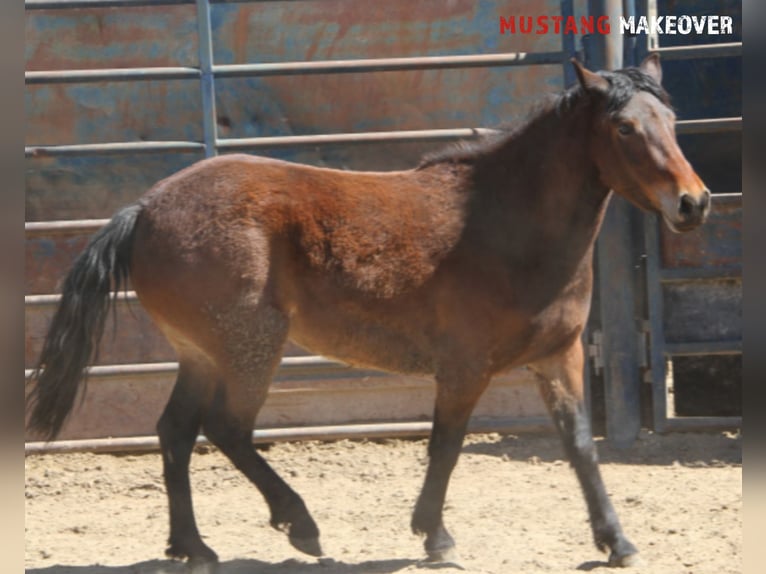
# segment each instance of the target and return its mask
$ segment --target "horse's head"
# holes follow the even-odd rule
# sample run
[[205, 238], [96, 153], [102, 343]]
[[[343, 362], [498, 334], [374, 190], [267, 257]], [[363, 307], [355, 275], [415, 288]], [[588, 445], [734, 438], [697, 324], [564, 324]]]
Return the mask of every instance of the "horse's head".
[[573, 60], [580, 84], [590, 98], [594, 98], [595, 111], [591, 152], [602, 183], [640, 207], [660, 214], [673, 231], [688, 231], [698, 226], [705, 220], [710, 208], [710, 192], [684, 156], [677, 142], [674, 127], [675, 115], [668, 103], [668, 96], [661, 86], [662, 73], [658, 56], [652, 55], [645, 59], [639, 68], [629, 68], [614, 72], [591, 72]]

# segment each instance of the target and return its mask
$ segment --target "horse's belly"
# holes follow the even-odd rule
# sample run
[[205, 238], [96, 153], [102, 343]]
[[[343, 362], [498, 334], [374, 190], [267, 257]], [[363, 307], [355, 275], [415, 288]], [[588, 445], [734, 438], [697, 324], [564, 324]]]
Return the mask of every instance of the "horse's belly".
[[398, 327], [389, 317], [376, 320], [360, 317], [337, 308], [328, 307], [297, 313], [291, 318], [290, 339], [311, 352], [355, 366], [373, 368], [397, 373], [416, 374], [431, 374], [433, 370], [433, 360], [424, 343], [416, 334], [416, 328], [405, 329]]

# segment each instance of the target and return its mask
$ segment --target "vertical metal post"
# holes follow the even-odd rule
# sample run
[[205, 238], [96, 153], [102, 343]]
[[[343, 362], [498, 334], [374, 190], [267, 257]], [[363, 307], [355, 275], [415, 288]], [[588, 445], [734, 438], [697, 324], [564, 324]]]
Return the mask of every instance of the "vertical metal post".
[[[565, 34], [562, 28], [562, 49], [564, 53], [568, 55], [565, 62], [563, 71], [564, 75], [564, 87], [566, 88], [574, 84], [576, 77], [573, 66], [569, 63], [569, 58], [576, 56], [575, 34]], [[574, 15], [574, 0], [561, 0], [561, 14], [565, 19]]]
[[[637, 60], [636, 48], [637, 40], [636, 36], [632, 36], [625, 34], [623, 41], [624, 45], [623, 52], [623, 66], [634, 66], [641, 60]], [[623, 13], [626, 18], [635, 17], [636, 15], [636, 0], [623, 0]], [[616, 21], [613, 25], [617, 25]]]
[[[640, 396], [641, 386], [635, 306], [636, 302], [633, 227], [633, 207], [620, 197], [613, 197], [605, 217], [596, 250], [599, 272], [601, 328], [603, 335], [603, 371], [606, 408], [606, 428], [608, 440], [616, 446], [628, 446], [633, 443], [641, 427], [641, 411]], [[609, 35], [593, 35], [586, 44], [586, 63], [590, 69], [618, 69], [622, 67], [623, 47], [618, 21], [622, 13], [622, 0], [588, 0], [589, 14], [597, 17], [606, 14], [612, 27]]]
[[217, 131], [215, 89], [215, 82], [212, 69], [213, 63], [212, 28], [209, 0], [196, 0], [197, 14], [199, 67], [201, 72], [200, 83], [203, 118], [203, 134], [206, 157], [211, 157], [217, 154]]
[[[663, 290], [660, 278], [660, 247], [659, 243], [660, 223], [657, 215], [645, 213], [643, 217], [644, 237], [644, 245], [646, 256], [646, 294], [650, 337], [649, 353], [650, 379], [652, 387], [652, 399], [653, 431], [662, 433], [666, 430], [669, 410], [667, 385], [666, 358], [664, 353], [665, 343], [663, 323]], [[634, 47], [635, 64], [638, 65], [646, 56], [652, 48], [658, 47], [658, 39], [656, 34], [647, 34], [645, 38], [639, 38]], [[656, 0], [635, 0], [635, 15], [657, 15]]]

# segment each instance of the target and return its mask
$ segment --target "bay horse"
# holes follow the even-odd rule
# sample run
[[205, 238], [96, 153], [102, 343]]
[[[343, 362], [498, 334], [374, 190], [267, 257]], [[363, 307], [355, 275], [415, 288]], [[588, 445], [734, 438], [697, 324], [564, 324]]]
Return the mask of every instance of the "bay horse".
[[167, 555], [203, 564], [217, 562], [217, 554], [202, 541], [193, 513], [189, 477], [189, 459], [200, 430], [258, 487], [269, 507], [271, 526], [286, 532], [293, 547], [320, 557], [319, 531], [300, 496], [268, 465], [252, 444], [252, 430], [287, 338], [314, 352], [352, 365], [436, 377], [436, 396], [426, 475], [411, 520], [411, 529], [422, 536], [430, 560], [447, 560], [455, 544], [442, 519], [449, 478], [457, 461], [471, 413], [493, 375], [525, 365], [538, 376], [540, 389], [583, 491], [596, 547], [608, 552], [611, 566], [630, 565], [638, 551], [624, 534], [601, 478], [583, 398], [583, 333], [591, 302], [593, 247], [612, 191], [644, 209], [659, 214], [673, 231], [687, 231], [703, 223], [710, 208], [710, 193], [678, 148], [674, 130], [675, 117], [662, 86], [659, 59], [654, 54], [637, 66], [613, 72], [592, 72], [573, 59], [578, 83], [541, 105], [522, 125], [483, 142], [459, 146], [427, 157], [414, 169], [390, 172], [340, 171], [239, 154], [205, 159], [157, 183], [136, 203], [121, 210], [94, 236], [65, 279], [63, 293], [31, 380], [29, 428], [47, 439], [54, 439], [71, 410], [103, 331], [113, 291], [130, 279], [141, 303], [178, 353], [178, 379], [157, 426], [171, 521]]

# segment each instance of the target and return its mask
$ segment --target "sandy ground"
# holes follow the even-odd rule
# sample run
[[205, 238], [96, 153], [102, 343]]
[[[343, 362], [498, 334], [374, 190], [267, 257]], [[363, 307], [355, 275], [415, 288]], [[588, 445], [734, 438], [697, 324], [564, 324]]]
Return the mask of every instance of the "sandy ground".
[[[319, 560], [302, 555], [291, 547], [284, 536], [268, 527], [268, 512], [259, 494], [216, 450], [204, 449], [192, 458], [192, 476], [198, 522], [205, 539], [221, 558], [219, 573], [360, 574], [458, 572], [457, 565], [423, 565], [422, 541], [409, 532], [410, 513], [425, 471], [425, 441], [384, 440], [274, 444], [264, 455], [304, 498], [322, 532], [322, 542], [326, 557]], [[607, 570], [605, 558], [592, 544], [584, 503], [572, 471], [561, 459], [561, 448], [554, 436], [470, 435], [452, 480], [445, 512], [446, 523], [458, 543], [459, 563], [466, 573], [527, 574]], [[599, 443], [604, 477], [626, 532], [641, 551], [642, 563], [628, 570], [632, 573], [671, 574], [742, 573], [742, 478], [740, 438], [730, 434], [694, 434], [658, 436], [645, 432], [633, 448], [621, 452]], [[28, 456], [26, 460], [26, 572], [53, 574], [181, 573], [189, 570], [185, 564], [163, 559], [167, 530], [167, 509], [158, 454], [122, 455], [69, 454]]]

